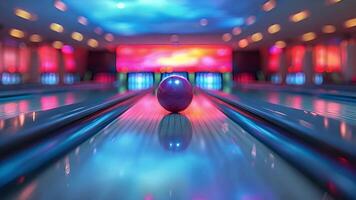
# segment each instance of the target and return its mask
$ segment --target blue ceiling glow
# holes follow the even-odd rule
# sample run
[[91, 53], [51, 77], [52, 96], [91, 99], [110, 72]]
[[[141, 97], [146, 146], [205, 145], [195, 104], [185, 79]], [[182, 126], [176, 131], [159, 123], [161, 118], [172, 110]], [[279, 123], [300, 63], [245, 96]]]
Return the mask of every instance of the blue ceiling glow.
[[[92, 22], [102, 27], [107, 31], [120, 35], [164, 34], [169, 34], [173, 33], [182, 34], [211, 33], [218, 33], [230, 30], [234, 27], [243, 25], [245, 18], [252, 14], [253, 8], [259, 7], [265, 0], [121, 0], [87, 0], [83, 1], [73, 0], [62, 0], [67, 4], [69, 8], [86, 17]], [[201, 26], [199, 22], [204, 18], [208, 20], [208, 26]]]

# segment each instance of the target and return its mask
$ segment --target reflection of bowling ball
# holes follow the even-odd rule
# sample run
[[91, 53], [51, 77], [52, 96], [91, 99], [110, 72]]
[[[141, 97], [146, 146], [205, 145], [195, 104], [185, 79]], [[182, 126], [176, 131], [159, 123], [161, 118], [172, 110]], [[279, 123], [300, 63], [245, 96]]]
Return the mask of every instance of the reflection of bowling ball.
[[193, 90], [192, 86], [187, 79], [181, 76], [172, 75], [162, 80], [158, 87], [157, 96], [159, 102], [162, 107], [171, 112], [179, 112], [187, 108], [191, 102], [193, 97]]
[[159, 137], [159, 141], [162, 146], [167, 150], [172, 151], [182, 151], [186, 149], [189, 145], [190, 142], [192, 138], [192, 127], [191, 123], [188, 118], [183, 115], [179, 114], [172, 113], [172, 114], [167, 115], [160, 121], [158, 133]]

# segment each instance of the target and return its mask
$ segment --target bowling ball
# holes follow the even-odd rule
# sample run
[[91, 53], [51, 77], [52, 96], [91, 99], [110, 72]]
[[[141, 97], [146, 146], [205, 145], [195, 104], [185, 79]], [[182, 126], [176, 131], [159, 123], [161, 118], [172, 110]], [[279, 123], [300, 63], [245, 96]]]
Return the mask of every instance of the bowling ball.
[[158, 131], [158, 135], [160, 144], [165, 150], [175, 152], [180, 152], [186, 150], [189, 145], [191, 141], [193, 132], [192, 125], [189, 119], [185, 116], [181, 114], [177, 113], [171, 113], [169, 114], [164, 116], [160, 122], [159, 124]]
[[187, 79], [181, 76], [173, 75], [162, 80], [158, 87], [157, 96], [160, 105], [168, 111], [175, 113], [179, 112], [187, 108], [190, 104], [192, 100], [193, 96], [193, 88], [192, 86]]

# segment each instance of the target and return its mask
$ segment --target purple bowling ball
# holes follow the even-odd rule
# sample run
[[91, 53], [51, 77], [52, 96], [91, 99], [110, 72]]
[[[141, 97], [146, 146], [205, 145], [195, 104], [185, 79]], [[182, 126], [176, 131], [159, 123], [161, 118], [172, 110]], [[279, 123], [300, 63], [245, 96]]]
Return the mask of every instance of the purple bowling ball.
[[176, 113], [182, 111], [187, 108], [190, 104], [192, 100], [193, 96], [193, 88], [189, 81], [185, 78], [181, 76], [173, 75], [162, 80], [158, 87], [157, 97], [160, 104], [160, 105], [168, 111]]

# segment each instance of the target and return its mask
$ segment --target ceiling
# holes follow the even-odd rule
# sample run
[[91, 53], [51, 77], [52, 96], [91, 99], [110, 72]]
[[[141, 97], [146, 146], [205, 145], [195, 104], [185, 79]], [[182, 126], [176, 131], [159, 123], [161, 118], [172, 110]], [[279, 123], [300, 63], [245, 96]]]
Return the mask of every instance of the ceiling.
[[[276, 7], [268, 12], [261, 9], [262, 5], [268, 0], [139, 0], [61, 0], [67, 5], [67, 10], [63, 12], [54, 7], [54, 1], [50, 0], [0, 0], [0, 23], [3, 27], [0, 31], [0, 38], [11, 38], [8, 33], [11, 28], [16, 28], [24, 31], [26, 35], [21, 41], [28, 41], [28, 37], [32, 34], [40, 34], [44, 39], [44, 43], [59, 40], [71, 45], [87, 47], [86, 41], [92, 38], [99, 41], [99, 48], [114, 46], [118, 44], [167, 44], [171, 43], [192, 44], [226, 44], [236, 47], [240, 40], [249, 37], [258, 31], [264, 36], [261, 41], [252, 43], [245, 49], [254, 49], [272, 44], [278, 40], [283, 40], [289, 43], [299, 43], [301, 35], [307, 32], [313, 32], [317, 33], [317, 39], [312, 42], [327, 38], [341, 38], [356, 33], [355, 27], [347, 29], [343, 25], [346, 20], [356, 17], [356, 0], [343, 0], [338, 3], [330, 5], [325, 2], [328, 0], [276, 0]], [[36, 20], [32, 21], [22, 19], [14, 15], [14, 8], [20, 8], [36, 15]], [[298, 23], [294, 23], [289, 20], [290, 15], [303, 10], [309, 10], [310, 17]], [[281, 25], [281, 31], [275, 34], [269, 34], [266, 29], [275, 22]], [[58, 33], [50, 30], [49, 25], [54, 22], [63, 25], [64, 33]], [[322, 33], [322, 27], [327, 24], [336, 26], [336, 33], [328, 34]], [[74, 31], [82, 33], [85, 40], [79, 42], [72, 39], [71, 35]], [[236, 36], [231, 34], [234, 27], [241, 27], [242, 33]], [[85, 25], [78, 23], [78, 17], [84, 16], [89, 22]], [[104, 36], [110, 32], [114, 37], [114, 41], [107, 41]], [[222, 35], [230, 32], [231, 40], [223, 41]], [[96, 31], [98, 27], [102, 29], [102, 33]]]

